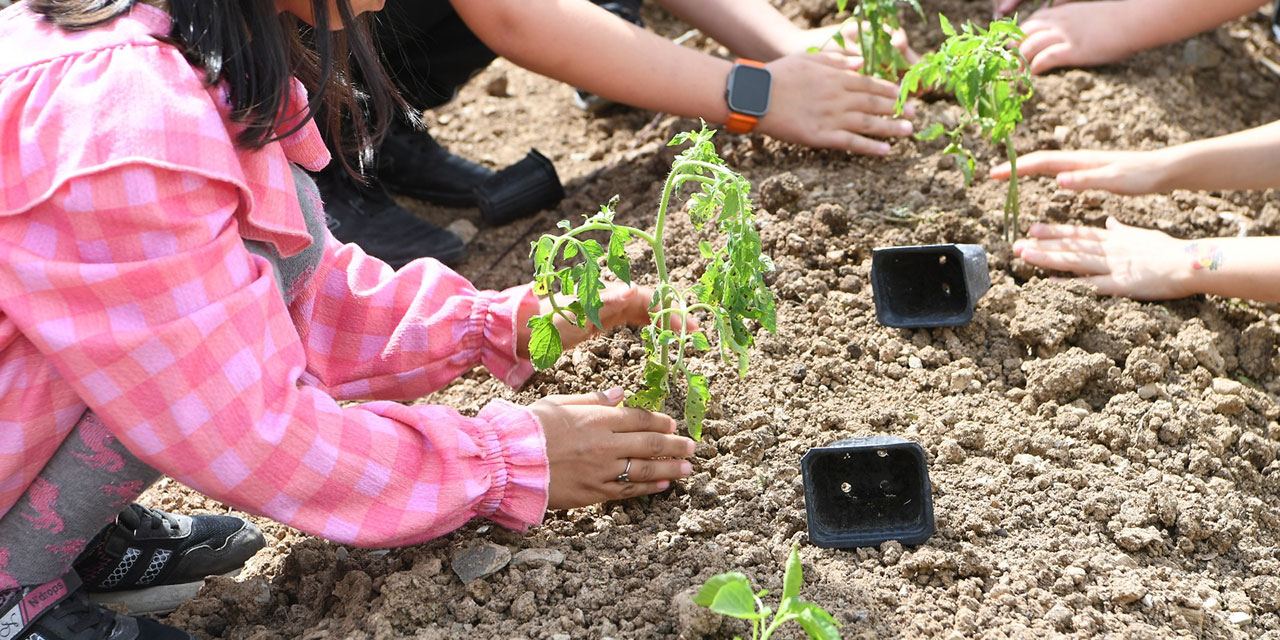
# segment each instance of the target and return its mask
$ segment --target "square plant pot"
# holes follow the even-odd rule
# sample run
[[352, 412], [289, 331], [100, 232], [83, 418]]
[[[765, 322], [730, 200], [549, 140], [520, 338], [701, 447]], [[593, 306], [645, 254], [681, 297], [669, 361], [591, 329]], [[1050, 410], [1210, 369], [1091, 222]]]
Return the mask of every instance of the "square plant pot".
[[990, 287], [990, 277], [985, 250], [979, 245], [946, 244], [936, 245], [878, 248], [873, 251], [871, 274], [873, 292], [878, 320], [886, 326], [906, 328], [926, 328], [960, 326], [971, 321], [976, 303]]
[[929, 478], [923, 449], [915, 442], [892, 436], [876, 436], [842, 440], [828, 446], [809, 449], [801, 461], [809, 536], [815, 546], [842, 548], [876, 546], [888, 540], [897, 540], [906, 545], [922, 544], [936, 531]]

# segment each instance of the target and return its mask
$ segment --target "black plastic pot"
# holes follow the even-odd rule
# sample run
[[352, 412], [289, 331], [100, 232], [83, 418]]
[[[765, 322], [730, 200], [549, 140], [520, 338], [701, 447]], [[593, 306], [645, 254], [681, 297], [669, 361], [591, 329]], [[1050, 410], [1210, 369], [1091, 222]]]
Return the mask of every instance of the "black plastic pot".
[[889, 540], [897, 540], [906, 545], [922, 544], [936, 532], [931, 489], [924, 452], [918, 443], [892, 436], [875, 436], [838, 441], [830, 446], [809, 449], [801, 461], [809, 535], [812, 543], [820, 547], [845, 548], [875, 546]]
[[878, 248], [873, 251], [871, 274], [873, 292], [878, 320], [886, 326], [908, 328], [925, 328], [959, 326], [971, 321], [976, 303], [991, 286], [986, 254], [982, 246], [959, 244], [936, 245]]

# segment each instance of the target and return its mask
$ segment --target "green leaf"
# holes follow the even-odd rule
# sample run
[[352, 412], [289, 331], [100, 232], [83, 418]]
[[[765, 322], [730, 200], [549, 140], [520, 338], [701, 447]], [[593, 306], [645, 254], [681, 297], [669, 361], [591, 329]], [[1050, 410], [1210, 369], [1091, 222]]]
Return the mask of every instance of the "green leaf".
[[954, 37], [956, 33], [949, 20], [943, 14], [939, 13], [939, 18], [941, 26], [941, 29], [946, 36], [950, 37]]
[[844, 37], [841, 31], [838, 30], [833, 33], [832, 39], [837, 43], [837, 45], [843, 49], [847, 49]]
[[764, 616], [756, 608], [756, 601], [748, 583], [745, 578], [741, 581], [730, 581], [723, 585], [716, 594], [709, 608], [714, 612], [737, 618], [750, 620], [759, 619]]
[[916, 133], [914, 137], [919, 140], [926, 141], [931, 141], [943, 135], [946, 131], [945, 127], [940, 123], [933, 123], [925, 129]]
[[803, 571], [798, 552], [798, 547], [794, 544], [789, 555], [784, 574], [782, 598], [785, 599], [798, 597], [803, 580]]
[[697, 332], [690, 335], [695, 349], [702, 351], [706, 351], [710, 349], [710, 345], [707, 336], [702, 332]]
[[666, 398], [667, 392], [660, 389], [646, 388], [629, 396], [625, 403], [629, 407], [641, 408], [651, 411], [657, 411], [661, 409]]
[[846, 9], [848, 0], [837, 0], [837, 12], [840, 13], [844, 12]]
[[571, 240], [571, 241], [565, 243], [562, 253], [562, 257], [567, 260], [576, 256], [579, 252], [579, 242]]
[[[582, 270], [575, 292], [586, 316], [597, 328], [604, 329], [599, 314], [603, 304], [600, 293], [604, 286], [600, 276], [600, 268], [594, 259], [588, 259], [581, 264]], [[596, 242], [594, 249], [598, 251], [603, 255], [603, 250]], [[593, 250], [588, 244], [586, 248], [589, 254]]]
[[811, 603], [797, 602], [792, 609], [798, 613], [797, 621], [805, 631], [809, 637], [815, 640], [840, 640], [841, 636], [838, 630], [839, 623], [835, 621], [833, 617], [820, 607]]
[[707, 580], [696, 595], [692, 599], [695, 604], [705, 607], [710, 607], [715, 597], [722, 587], [730, 583], [739, 582], [749, 587], [749, 580], [745, 575], [739, 572], [728, 572], [713, 576]]
[[605, 256], [606, 252], [602, 247], [599, 242], [593, 239], [589, 239], [582, 243], [583, 249], [585, 253], [591, 260], [595, 260], [601, 257]]
[[561, 337], [550, 315], [544, 316], [533, 316], [526, 325], [532, 329], [529, 346], [532, 362], [537, 369], [545, 369], [554, 365], [563, 351]]
[[709, 243], [705, 241], [699, 241], [698, 245], [700, 254], [705, 259], [713, 259], [716, 257], [716, 253]]
[[709, 393], [707, 380], [705, 376], [691, 373], [687, 373], [686, 378], [688, 386], [685, 407], [685, 419], [690, 436], [696, 441], [701, 441], [702, 424], [705, 417], [707, 403], [709, 399]]
[[615, 227], [609, 243], [607, 265], [611, 272], [623, 282], [627, 284], [631, 284], [630, 260], [625, 251], [625, 246], [630, 238], [630, 231], [625, 228]]

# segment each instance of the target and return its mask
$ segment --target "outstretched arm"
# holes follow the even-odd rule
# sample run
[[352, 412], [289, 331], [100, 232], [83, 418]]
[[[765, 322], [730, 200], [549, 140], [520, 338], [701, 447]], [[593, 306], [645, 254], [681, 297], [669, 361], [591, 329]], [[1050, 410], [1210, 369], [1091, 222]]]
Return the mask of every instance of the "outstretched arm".
[[[521, 66], [619, 102], [658, 111], [723, 123], [729, 114], [723, 93], [732, 62], [680, 46], [622, 20], [584, 0], [453, 0], [454, 8], [478, 37], [499, 54]], [[861, 76], [856, 72], [861, 60], [836, 53], [815, 54], [793, 53], [769, 62], [774, 79], [769, 113], [761, 120], [757, 130], [777, 138], [810, 146], [842, 149], [865, 154], [887, 154], [888, 145], [870, 137], [901, 137], [913, 132], [910, 123], [892, 118], [897, 89], [893, 83]], [[737, 43], [745, 52], [766, 53], [752, 37]]]
[[1141, 300], [1157, 300], [1179, 298], [1199, 293], [1272, 302], [1280, 300], [1280, 237], [1216, 238], [1201, 240], [1180, 240], [1156, 230], [1127, 226], [1110, 217], [1104, 229], [1067, 225], [1033, 224], [1028, 239], [1018, 240], [1013, 251], [1028, 263], [1048, 269], [1072, 272], [1095, 286], [1101, 294], [1130, 297]]
[[[1175, 189], [1210, 190], [1264, 189], [1280, 187], [1280, 120], [1263, 126], [1210, 139], [1202, 140], [1153, 151], [1037, 151], [1018, 160], [1018, 175], [1056, 175], [1060, 187], [1073, 190], [1098, 189], [1129, 195], [1165, 192]], [[991, 177], [1006, 180], [1010, 174], [1009, 163], [992, 167]]]

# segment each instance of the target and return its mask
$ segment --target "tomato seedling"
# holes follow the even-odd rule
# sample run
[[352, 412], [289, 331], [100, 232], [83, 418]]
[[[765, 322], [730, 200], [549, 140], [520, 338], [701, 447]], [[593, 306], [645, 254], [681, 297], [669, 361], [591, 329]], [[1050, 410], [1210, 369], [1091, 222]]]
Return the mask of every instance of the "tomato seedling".
[[[695, 313], [704, 312], [716, 333], [720, 354], [728, 363], [736, 360], [739, 376], [745, 376], [757, 326], [776, 332], [775, 301], [763, 278], [775, 266], [763, 252], [749, 197], [750, 183], [741, 175], [727, 168], [710, 140], [714, 134], [704, 123], [700, 131], [677, 134], [667, 146], [691, 144], [676, 157], [664, 185], [653, 233], [615, 222], [617, 197], [575, 228], [567, 220], [557, 223], [562, 235], [545, 234], [532, 244], [535, 292], [548, 297], [553, 310], [528, 321], [531, 332], [530, 351], [534, 365], [541, 370], [552, 366], [562, 353], [562, 341], [553, 320], [557, 315], [583, 329], [588, 321], [600, 328], [602, 265], [625, 283], [631, 283], [631, 263], [624, 247], [637, 237], [651, 247], [657, 275], [650, 324], [641, 329], [646, 354], [642, 389], [628, 397], [627, 405], [658, 411], [670, 392], [670, 375], [680, 373], [687, 383], [685, 419], [690, 436], [699, 441], [709, 393], [707, 377], [697, 372], [685, 353], [711, 349], [709, 338], [702, 330], [691, 330], [688, 321]], [[671, 280], [666, 259], [666, 237], [669, 207], [686, 183], [701, 185], [691, 194], [688, 209], [693, 225], [700, 232], [710, 226], [721, 233], [723, 242], [700, 241], [697, 247], [707, 266], [698, 282], [682, 290]], [[596, 240], [583, 237], [590, 232], [609, 232], [607, 248]], [[559, 296], [577, 296], [563, 305]], [[573, 261], [567, 266], [558, 266], [557, 261]]]
[[971, 183], [975, 165], [973, 153], [962, 145], [964, 132], [971, 124], [977, 124], [983, 136], [993, 145], [1003, 144], [1013, 172], [1009, 185], [1004, 208], [1006, 237], [1011, 243], [1017, 235], [1019, 213], [1017, 167], [1013, 136], [1016, 126], [1022, 119], [1022, 104], [1034, 94], [1025, 60], [1016, 47], [1026, 36], [1013, 17], [994, 21], [985, 30], [967, 22], [958, 34], [944, 15], [939, 14], [942, 30], [948, 36], [937, 52], [928, 53], [903, 76], [896, 108], [900, 114], [907, 98], [919, 89], [943, 88], [954, 95], [963, 112], [956, 126], [950, 130], [936, 122], [915, 135], [920, 140], [933, 140], [946, 133], [950, 140], [943, 153], [956, 156], [967, 187]]
[[[892, 43], [892, 32], [900, 29], [899, 11], [902, 6], [912, 7], [923, 19], [924, 15], [918, 0], [861, 0], [855, 4], [852, 12], [827, 41], [835, 41], [842, 49], [847, 49], [844, 33], [846, 26], [856, 25], [860, 52], [865, 60], [860, 73], [895, 81], [909, 65], [903, 54]], [[837, 13], [845, 13], [849, 0], [837, 0]], [[809, 52], [818, 52], [826, 45], [811, 48]]]
[[[799, 591], [803, 581], [803, 573], [797, 547], [793, 545], [785, 570], [781, 597], [776, 614], [762, 602], [762, 598], [770, 592], [764, 590], [753, 592], [748, 578], [740, 572], [730, 572], [717, 575], [707, 580], [693, 599], [694, 603], [720, 614], [752, 621], [752, 640], [768, 640], [779, 627], [788, 622], [797, 622], [810, 638], [817, 640], [840, 640], [838, 629], [841, 625], [827, 612], [817, 605], [799, 600]], [[773, 616], [766, 626], [766, 620], [772, 612]]]

